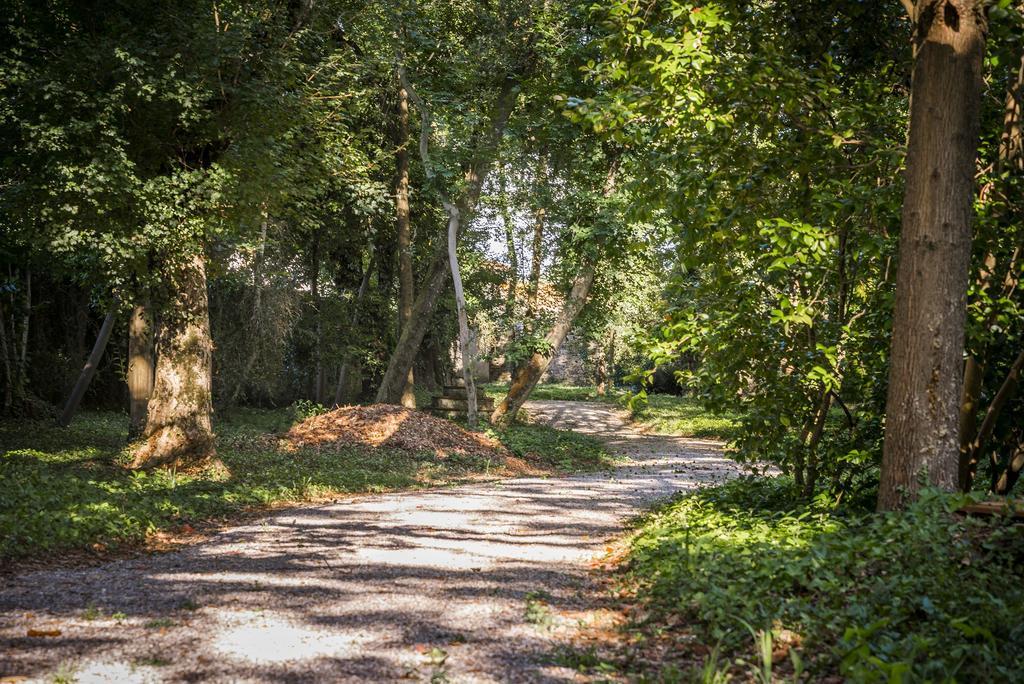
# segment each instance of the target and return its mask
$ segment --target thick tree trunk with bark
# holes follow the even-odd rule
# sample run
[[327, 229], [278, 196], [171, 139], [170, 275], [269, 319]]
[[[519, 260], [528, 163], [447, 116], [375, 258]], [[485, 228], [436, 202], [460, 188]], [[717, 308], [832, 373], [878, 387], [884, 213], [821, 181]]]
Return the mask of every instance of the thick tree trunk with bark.
[[[412, 315], [414, 300], [413, 250], [410, 217], [409, 192], [409, 156], [408, 151], [409, 129], [408, 91], [400, 83], [398, 91], [396, 146], [395, 206], [396, 210], [399, 283], [399, 331], [406, 326]], [[402, 392], [400, 402], [404, 407], [416, 408], [414, 388], [414, 370], [410, 366]]]
[[516, 371], [507, 394], [497, 406], [491, 416], [492, 424], [507, 425], [513, 422], [522, 406], [549, 366], [554, 356], [570, 331], [576, 318], [586, 303], [595, 275], [595, 263], [587, 260], [575, 279], [572, 288], [559, 312], [555, 322], [545, 338], [545, 353], [536, 352], [523, 364]]
[[922, 481], [949, 491], [958, 485], [958, 414], [962, 374], [967, 281], [970, 258], [973, 188], [982, 86], [981, 71], [987, 28], [984, 6], [980, 0], [922, 0], [915, 5], [915, 51], [908, 150], [886, 414], [886, 429], [878, 504], [879, 510], [899, 509], [915, 497]]
[[210, 336], [205, 260], [201, 255], [196, 255], [180, 267], [174, 278], [177, 290], [167, 310], [162, 312], [157, 344], [158, 356], [154, 389], [148, 408], [147, 422], [143, 435], [144, 441], [135, 451], [132, 463], [133, 468], [146, 468], [159, 466], [192, 467], [209, 461], [215, 454], [215, 440], [211, 422], [212, 405], [211, 382], [212, 342]]
[[152, 315], [147, 301], [141, 301], [135, 304], [129, 324], [128, 362], [127, 379], [130, 406], [129, 419], [129, 439], [134, 439], [140, 436], [145, 428], [148, 404], [152, 394], [154, 382], [154, 345]]

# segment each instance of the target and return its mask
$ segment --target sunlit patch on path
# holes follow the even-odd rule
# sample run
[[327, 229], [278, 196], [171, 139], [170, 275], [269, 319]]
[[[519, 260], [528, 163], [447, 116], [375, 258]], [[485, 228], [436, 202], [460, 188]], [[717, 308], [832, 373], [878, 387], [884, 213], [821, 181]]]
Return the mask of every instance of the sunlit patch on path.
[[[331, 505], [285, 510], [253, 523], [225, 530], [205, 543], [174, 553], [80, 569], [36, 572], [13, 578], [0, 591], [0, 674], [51, 682], [56, 674], [83, 681], [309, 681], [426, 680], [441, 675], [458, 682], [571, 680], [572, 673], [541, 662], [551, 636], [527, 619], [527, 603], [540, 592], [549, 604], [569, 612], [586, 607], [590, 582], [585, 566], [622, 527], [622, 521], [660, 497], [723, 479], [734, 470], [716, 442], [641, 435], [630, 428], [615, 409], [604, 404], [550, 401], [527, 405], [533, 415], [557, 426], [594, 434], [631, 459], [627, 466], [605, 474], [550, 479], [530, 478], [445, 489], [360, 498]], [[37, 625], [59, 629], [58, 636], [27, 637]]]

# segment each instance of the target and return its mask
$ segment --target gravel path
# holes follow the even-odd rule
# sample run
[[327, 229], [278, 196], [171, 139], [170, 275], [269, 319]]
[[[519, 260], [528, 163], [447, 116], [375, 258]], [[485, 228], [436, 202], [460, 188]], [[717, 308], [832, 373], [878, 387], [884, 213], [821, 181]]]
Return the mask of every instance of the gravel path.
[[[631, 428], [614, 408], [598, 403], [539, 401], [526, 406], [534, 416], [556, 426], [597, 435], [632, 462], [608, 474], [546, 479], [521, 479], [443, 489], [358, 498], [330, 505], [283, 510], [253, 523], [232, 528], [188, 549], [84, 569], [43, 571], [8, 578], [0, 591], [0, 677], [24, 677], [31, 681], [222, 681], [226, 682], [447, 680], [461, 682], [572, 681], [573, 673], [543, 662], [541, 655], [551, 649], [550, 636], [524, 618], [529, 594], [542, 591], [559, 609], [585, 608], [591, 584], [585, 562], [603, 551], [605, 541], [621, 532], [623, 520], [670, 493], [723, 479], [734, 469], [714, 442], [642, 435]], [[59, 636], [28, 636], [30, 630], [59, 630]]]

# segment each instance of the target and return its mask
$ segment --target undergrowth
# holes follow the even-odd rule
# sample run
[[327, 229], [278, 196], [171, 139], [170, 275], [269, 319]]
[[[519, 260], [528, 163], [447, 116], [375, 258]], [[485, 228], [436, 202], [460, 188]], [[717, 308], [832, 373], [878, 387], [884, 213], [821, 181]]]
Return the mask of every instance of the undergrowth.
[[[631, 598], [643, 619], [633, 627], [645, 637], [671, 638], [712, 648], [714, 655], [690, 672], [691, 678], [723, 680], [732, 674], [761, 681], [804, 672], [811, 680], [837, 674], [856, 682], [946, 681], [1020, 681], [1024, 676], [1024, 659], [1019, 648], [1024, 629], [1024, 527], [1003, 521], [968, 518], [952, 513], [960, 499], [929, 491], [905, 513], [877, 514], [861, 510], [837, 509], [822, 503], [805, 505], [794, 502], [791, 483], [785, 479], [746, 478], [684, 496], [647, 517], [632, 538], [619, 577], [622, 592]], [[658, 680], [676, 680], [679, 673], [673, 664]]]
[[[474, 477], [500, 474], [501, 465], [490, 457], [452, 454], [440, 460], [432, 452], [414, 453], [392, 449], [357, 447], [308, 448], [291, 451], [280, 449], [273, 435], [287, 430], [298, 417], [292, 409], [273, 411], [247, 409], [232, 412], [217, 419], [218, 453], [230, 475], [213, 469], [193, 475], [164, 470], [148, 472], [126, 470], [122, 464], [126, 461], [127, 417], [116, 412], [79, 414], [70, 428], [61, 429], [44, 422], [0, 421], [0, 560], [70, 549], [108, 550], [118, 546], [140, 544], [154, 534], [288, 502], [321, 501], [343, 494], [380, 492], [456, 483]], [[530, 461], [531, 466], [554, 473], [606, 468], [611, 459], [596, 440], [542, 426], [525, 425], [494, 433], [513, 453]]]

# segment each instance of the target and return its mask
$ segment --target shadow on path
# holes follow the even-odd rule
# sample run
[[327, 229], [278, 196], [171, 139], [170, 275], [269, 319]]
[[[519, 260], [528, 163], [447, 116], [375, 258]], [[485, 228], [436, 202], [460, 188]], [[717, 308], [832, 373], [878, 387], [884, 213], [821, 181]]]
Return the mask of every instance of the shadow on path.
[[[49, 682], [55, 671], [72, 672], [78, 681], [338, 681], [427, 680], [442, 672], [452, 681], [569, 681], [574, 675], [539, 660], [550, 647], [545, 634], [523, 619], [530, 592], [542, 591], [562, 608], [584, 607], [591, 588], [584, 562], [603, 549], [603, 542], [621, 531], [622, 521], [661, 497], [725, 478], [734, 470], [715, 442], [647, 436], [634, 432], [614, 408], [602, 404], [552, 401], [527, 404], [533, 416], [556, 427], [594, 434], [631, 459], [627, 466], [599, 475], [544, 479], [534, 478], [362, 498], [330, 505], [282, 510], [256, 522], [225, 530], [204, 543], [177, 552], [74, 570], [41, 571], [11, 578], [0, 591], [0, 676], [24, 676]], [[56, 637], [27, 637], [27, 629], [61, 630]]]

